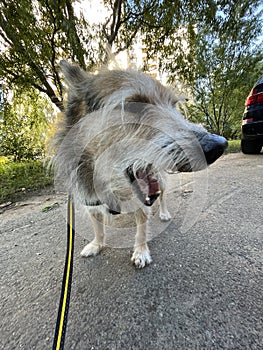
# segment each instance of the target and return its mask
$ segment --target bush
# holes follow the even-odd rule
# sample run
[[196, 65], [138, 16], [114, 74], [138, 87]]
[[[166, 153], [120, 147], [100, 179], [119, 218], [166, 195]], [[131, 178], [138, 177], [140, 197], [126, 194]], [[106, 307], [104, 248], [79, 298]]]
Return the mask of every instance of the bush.
[[33, 161], [33, 160], [22, 162], [17, 163], [9, 160], [10, 161], [0, 162], [0, 203], [1, 203], [7, 200], [11, 200], [16, 197], [19, 193], [31, 190], [36, 190], [52, 184], [53, 184], [53, 175], [46, 170], [43, 165], [43, 161], [37, 160]]

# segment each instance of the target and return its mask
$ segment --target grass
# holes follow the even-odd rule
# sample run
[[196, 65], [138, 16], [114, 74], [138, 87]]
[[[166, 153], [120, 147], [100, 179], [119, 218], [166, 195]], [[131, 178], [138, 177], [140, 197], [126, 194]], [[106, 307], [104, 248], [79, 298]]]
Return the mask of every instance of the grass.
[[38, 190], [53, 184], [53, 178], [52, 174], [48, 173], [44, 167], [43, 162], [39, 160], [35, 160], [20, 162], [13, 162], [3, 158], [5, 157], [0, 157], [0, 203], [7, 201], [12, 201], [18, 199], [24, 193], [29, 191]]
[[225, 152], [226, 153], [237, 153], [241, 151], [241, 141], [239, 140], [230, 140], [232, 141], [228, 141], [228, 147]]
[[[20, 162], [13, 162], [4, 157], [0, 157], [0, 203], [8, 201], [12, 201], [16, 200], [20, 198], [22, 194], [27, 193], [34, 190], [39, 190], [44, 188], [53, 184], [53, 178], [52, 174], [48, 173], [44, 167], [42, 160], [35, 160]], [[233, 140], [228, 142], [228, 147], [225, 153], [235, 153], [240, 152], [240, 140]]]

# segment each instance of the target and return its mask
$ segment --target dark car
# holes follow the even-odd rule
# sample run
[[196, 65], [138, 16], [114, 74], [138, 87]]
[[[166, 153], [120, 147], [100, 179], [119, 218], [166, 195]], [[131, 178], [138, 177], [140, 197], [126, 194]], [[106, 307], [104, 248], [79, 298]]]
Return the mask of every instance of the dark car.
[[263, 145], [263, 74], [261, 77], [252, 89], [246, 100], [242, 123], [241, 148], [242, 152], [246, 154], [253, 154], [260, 153], [261, 149]]

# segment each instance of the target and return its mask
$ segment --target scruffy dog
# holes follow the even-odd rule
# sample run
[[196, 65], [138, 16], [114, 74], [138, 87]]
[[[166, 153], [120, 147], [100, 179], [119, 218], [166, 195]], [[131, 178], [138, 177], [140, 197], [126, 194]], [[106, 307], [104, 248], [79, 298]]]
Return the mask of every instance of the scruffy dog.
[[184, 119], [176, 107], [178, 99], [172, 91], [145, 74], [134, 70], [102, 70], [95, 74], [85, 72], [75, 65], [62, 61], [61, 67], [68, 85], [68, 103], [63, 124], [56, 134], [56, 152], [54, 159], [56, 178], [77, 200], [88, 208], [94, 226], [95, 236], [94, 240], [85, 246], [80, 255], [85, 257], [97, 255], [103, 247], [105, 224], [109, 217], [121, 213], [133, 213], [136, 219], [137, 229], [132, 260], [136, 267], [142, 268], [152, 261], [146, 240], [148, 209], [159, 196], [160, 202], [160, 220], [167, 220], [171, 218], [162, 195], [166, 184], [165, 171], [191, 172], [203, 169], [220, 157], [227, 146], [227, 141], [222, 137], [207, 132], [202, 126], [193, 124]]

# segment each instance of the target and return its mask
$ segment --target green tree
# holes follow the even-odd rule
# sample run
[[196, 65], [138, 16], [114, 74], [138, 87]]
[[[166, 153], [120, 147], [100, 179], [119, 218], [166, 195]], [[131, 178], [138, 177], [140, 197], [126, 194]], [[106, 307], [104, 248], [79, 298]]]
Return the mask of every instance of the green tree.
[[[0, 32], [2, 51], [0, 58], [0, 76], [3, 77], [10, 87], [16, 86], [28, 89], [33, 87], [46, 94], [59, 109], [63, 111], [62, 94], [62, 85], [58, 71], [58, 61], [62, 55], [71, 59], [79, 62], [84, 66], [84, 56], [89, 54], [90, 51], [84, 49], [86, 43], [89, 44], [89, 38], [88, 31], [84, 34], [83, 29], [86, 24], [84, 19], [77, 19], [74, 13], [72, 1], [61, 0], [61, 1], [42, 1], [20, 0], [14, 1], [0, 0]], [[80, 36], [82, 40], [80, 43]]]
[[[190, 93], [191, 101], [189, 111], [190, 117], [195, 121], [201, 122], [207, 126], [210, 131], [224, 135], [230, 139], [238, 136], [240, 129], [240, 122], [243, 112], [245, 99], [255, 81], [262, 75], [263, 52], [262, 47], [262, 10], [261, 1], [255, 0], [233, 0], [227, 1], [221, 0], [215, 1], [209, 0], [198, 3], [189, 1], [181, 12], [185, 11], [184, 19], [175, 30], [172, 26], [173, 17], [178, 15], [172, 7], [158, 10], [164, 14], [159, 13], [158, 18], [163, 24], [161, 33], [158, 28], [150, 34], [146, 33], [150, 50], [149, 56], [158, 54], [160, 62], [160, 67], [171, 73], [170, 81], [182, 81]], [[164, 44], [154, 39], [158, 32], [166, 40]], [[197, 5], [194, 10], [193, 5]], [[169, 26], [166, 30], [165, 25]]]
[[33, 87], [46, 94], [59, 109], [63, 112], [63, 89], [59, 71], [59, 61], [63, 58], [79, 63], [81, 67], [89, 69], [95, 65], [107, 60], [105, 48], [106, 44], [110, 49], [115, 42], [115, 53], [123, 50], [130, 46], [141, 26], [144, 14], [152, 6], [150, 1], [144, 1], [140, 4], [131, 6], [129, 1], [119, 0], [110, 1], [106, 0], [105, 5], [110, 13], [103, 23], [93, 24], [88, 23], [82, 14], [77, 18], [74, 9], [75, 0], [66, 0], [55, 1], [51, 0], [41, 0], [37, 1], [27, 0], [0, 0], [0, 43], [3, 48], [0, 57], [0, 75], [10, 87], [17, 86], [27, 89]]
[[54, 111], [46, 97], [39, 96], [34, 89], [25, 93], [19, 91], [15, 91], [11, 101], [5, 104], [0, 113], [0, 154], [6, 156], [12, 156], [15, 162], [26, 159], [31, 159], [42, 158], [45, 154], [45, 145], [47, 136], [48, 124], [51, 122]]
[[[215, 15], [215, 19], [209, 31], [206, 26], [201, 26], [196, 37], [196, 63], [197, 68], [193, 75], [195, 83], [193, 88], [196, 104], [196, 110], [199, 111], [200, 120], [205, 123], [211, 131], [224, 135], [230, 138], [236, 137], [237, 131], [240, 131], [240, 123], [244, 108], [245, 99], [255, 82], [262, 74], [260, 61], [263, 62], [263, 53], [260, 45], [256, 44], [256, 40], [260, 32], [262, 32], [262, 18], [260, 12], [256, 10], [260, 2], [254, 1], [232, 1], [226, 2], [220, 1], [221, 6], [218, 9]], [[237, 122], [239, 126], [237, 130]]]
[[[43, 154], [44, 144], [43, 134], [47, 125], [47, 121], [43, 113], [48, 107], [37, 108], [43, 104], [43, 99], [39, 97], [44, 93], [59, 110], [63, 112], [63, 88], [59, 70], [59, 61], [64, 58], [77, 62], [85, 69], [89, 69], [97, 63], [105, 60], [105, 44], [112, 48], [114, 41], [117, 53], [130, 45], [138, 30], [138, 20], [134, 26], [133, 19], [141, 17], [142, 13], [135, 13], [126, 7], [126, 1], [104, 1], [109, 11], [109, 17], [105, 19], [105, 23], [90, 25], [81, 13], [77, 18], [74, 9], [76, 1], [66, 0], [57, 1], [49, 0], [41, 0], [37, 1], [27, 0], [15, 1], [0, 0], [0, 45], [1, 49], [0, 62], [0, 79], [10, 91], [16, 91], [12, 103], [5, 102], [5, 107], [2, 111], [2, 118], [0, 126], [1, 140], [0, 154], [13, 155], [15, 159], [30, 158]], [[38, 105], [31, 99], [32, 94], [40, 99]], [[130, 27], [130, 35], [128, 39], [124, 32]], [[144, 11], [143, 7], [140, 11]]]
[[84, 68], [89, 69], [98, 63], [107, 61], [106, 44], [114, 54], [130, 47], [139, 34], [146, 44], [148, 58], [154, 57], [159, 60], [159, 68], [168, 71], [171, 82], [179, 80], [188, 87], [194, 102], [192, 106], [196, 118], [206, 124], [211, 131], [234, 136], [237, 130], [234, 126], [242, 111], [236, 109], [242, 104], [255, 76], [251, 73], [262, 59], [262, 51], [259, 44], [255, 46], [255, 41], [262, 33], [261, 0], [188, 0], [103, 0], [108, 10], [108, 17], [101, 23], [91, 24], [81, 15], [77, 17], [75, 13], [75, 0], [41, 0], [37, 1], [27, 0], [14, 1], [0, 0], [0, 41], [3, 48], [0, 57], [0, 75], [10, 88], [17, 86], [27, 89], [33, 87], [45, 94], [63, 112], [63, 89], [58, 63], [62, 57], [77, 62]]

